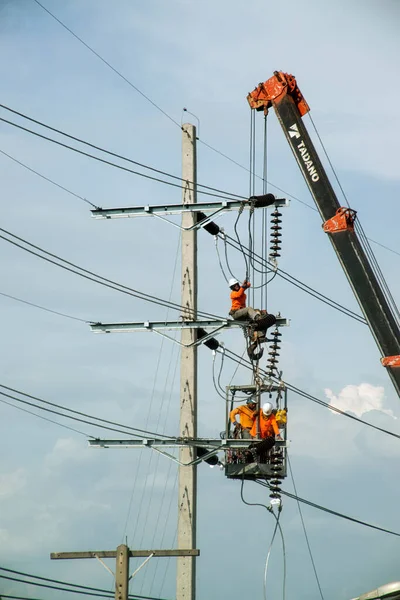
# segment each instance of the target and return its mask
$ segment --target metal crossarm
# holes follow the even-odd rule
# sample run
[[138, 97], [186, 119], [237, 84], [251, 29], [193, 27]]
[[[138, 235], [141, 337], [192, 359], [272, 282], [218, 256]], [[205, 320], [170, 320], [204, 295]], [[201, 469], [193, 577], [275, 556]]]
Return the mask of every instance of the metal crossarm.
[[[181, 466], [190, 467], [198, 464], [217, 454], [219, 451], [236, 450], [240, 451], [248, 448], [250, 440], [246, 439], [202, 439], [177, 438], [168, 440], [161, 439], [111, 440], [89, 440], [89, 446], [99, 448], [140, 448], [147, 447], [161, 454]], [[165, 449], [170, 448], [185, 448], [183, 447], [203, 448], [207, 453], [197, 456], [188, 462], [183, 462]], [[275, 441], [276, 446], [286, 447], [286, 441]], [[220, 466], [224, 464], [219, 462]]]
[[[227, 329], [241, 327], [245, 327], [250, 325], [250, 321], [244, 321], [225, 319], [219, 320], [198, 320], [188, 321], [184, 320], [168, 321], [148, 321], [117, 323], [103, 323], [99, 322], [90, 324], [91, 330], [97, 333], [127, 332], [140, 331], [153, 331], [157, 333], [161, 330], [202, 329], [213, 329], [212, 334], [214, 334], [221, 329]], [[288, 326], [290, 320], [280, 317], [276, 317], [276, 326]], [[203, 342], [206, 338], [202, 337], [199, 341]]]
[[[250, 209], [252, 205], [249, 201], [230, 200], [224, 201], [202, 202], [193, 204], [175, 204], [165, 205], [165, 204], [149, 206], [139, 206], [116, 208], [107, 209], [97, 208], [91, 211], [93, 217], [97, 219], [127, 218], [156, 216], [177, 215], [185, 213], [197, 213], [195, 212], [213, 213], [209, 218], [213, 217], [217, 214], [244, 207], [244, 209]], [[288, 206], [288, 199], [276, 199], [272, 206]], [[201, 226], [205, 223], [202, 222], [197, 225]]]
[[[122, 323], [96, 323], [90, 324], [91, 330], [96, 333], [127, 333], [137, 331], [151, 331], [169, 339], [182, 346], [187, 347], [195, 346], [202, 344], [215, 335], [219, 334], [221, 330], [247, 326], [250, 325], [250, 321], [238, 321], [226, 319], [227, 320], [206, 320], [184, 321], [153, 321]], [[207, 334], [189, 344], [184, 344], [168, 335], [162, 332], [168, 330], [181, 330], [183, 329], [198, 329], [209, 330]], [[276, 317], [276, 326], [288, 326], [290, 320], [280, 317]]]
[[[221, 438], [201, 439], [173, 438], [173, 439], [144, 438], [142, 439], [100, 439], [88, 440], [89, 446], [95, 448], [136, 448], [140, 447], [159, 448], [179, 448], [184, 446], [205, 448], [211, 451], [218, 451], [228, 449], [239, 449], [248, 447], [250, 439], [219, 439]], [[285, 441], [277, 441], [274, 443], [278, 446], [285, 446]]]

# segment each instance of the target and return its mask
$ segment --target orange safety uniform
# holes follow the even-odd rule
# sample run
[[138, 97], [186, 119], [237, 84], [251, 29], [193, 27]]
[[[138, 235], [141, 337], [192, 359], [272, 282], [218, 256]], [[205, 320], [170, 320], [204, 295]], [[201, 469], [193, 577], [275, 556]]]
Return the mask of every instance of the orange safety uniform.
[[230, 419], [232, 423], [236, 422], [235, 415], [239, 415], [240, 419], [240, 424], [243, 428], [247, 429], [251, 429], [254, 421], [255, 411], [250, 409], [247, 405], [242, 405], [230, 411]]
[[[246, 307], [246, 299], [245, 288], [241, 287], [238, 291], [232, 290], [230, 296], [232, 302], [231, 311], [235, 311]], [[247, 287], [250, 287], [250, 284], [248, 283]]]
[[[262, 410], [260, 408], [259, 415], [254, 415], [254, 421], [250, 433], [252, 437], [257, 437], [257, 423], [259, 422], [260, 435], [262, 439], [269, 437], [274, 437], [275, 435], [279, 435], [279, 428], [277, 424], [276, 419], [274, 414], [272, 414], [267, 417], [263, 414]], [[256, 420], [258, 416], [258, 421]]]

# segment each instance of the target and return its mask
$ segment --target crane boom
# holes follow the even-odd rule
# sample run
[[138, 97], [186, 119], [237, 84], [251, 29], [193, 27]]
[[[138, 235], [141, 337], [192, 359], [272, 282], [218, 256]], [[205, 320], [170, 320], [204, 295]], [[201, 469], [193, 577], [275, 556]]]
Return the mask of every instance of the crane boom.
[[396, 319], [364, 249], [354, 229], [354, 222], [356, 218], [356, 212], [350, 209], [341, 207], [335, 193], [304, 124], [302, 118], [310, 109], [299, 89], [294, 76], [276, 71], [270, 79], [256, 87], [247, 97], [250, 107], [258, 111], [263, 110], [266, 115], [269, 108], [273, 107], [301, 171], [308, 186], [323, 220], [323, 229], [328, 234], [343, 269], [347, 277], [380, 351], [382, 355], [381, 362], [387, 369], [398, 395], [400, 396], [400, 330]]

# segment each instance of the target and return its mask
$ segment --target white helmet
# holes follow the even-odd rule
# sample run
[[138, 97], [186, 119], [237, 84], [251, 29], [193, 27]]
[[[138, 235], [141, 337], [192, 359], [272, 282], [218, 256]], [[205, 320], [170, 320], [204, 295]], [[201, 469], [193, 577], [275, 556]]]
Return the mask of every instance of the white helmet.
[[237, 284], [239, 284], [239, 281], [237, 279], [233, 278], [230, 279], [228, 284], [230, 288], [236, 285]]
[[271, 415], [273, 408], [272, 404], [269, 401], [262, 406], [262, 411], [265, 416], [267, 416]]

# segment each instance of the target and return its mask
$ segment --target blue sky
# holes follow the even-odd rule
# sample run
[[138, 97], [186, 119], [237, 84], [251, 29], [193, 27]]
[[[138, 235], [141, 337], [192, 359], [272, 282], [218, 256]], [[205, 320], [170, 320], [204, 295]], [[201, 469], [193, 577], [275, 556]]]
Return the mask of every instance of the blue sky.
[[[200, 118], [199, 138], [246, 167], [249, 163], [249, 111], [245, 95], [277, 69], [295, 74], [352, 207], [357, 210], [367, 235], [399, 252], [398, 98], [400, 91], [397, 77], [399, 4], [372, 0], [328, 3], [266, 2], [242, 3], [181, 0], [139, 2], [92, 0], [46, 1], [45, 5], [180, 124], [183, 106]], [[96, 562], [49, 562], [51, 551], [115, 548], [127, 536], [130, 547], [173, 547], [176, 528], [176, 466], [148, 451], [88, 450], [85, 437], [0, 404], [0, 560], [4, 567], [111, 589], [111, 576]], [[179, 176], [181, 167], [181, 130], [105, 66], [31, 0], [0, 1], [2, 103], [77, 136]], [[176, 433], [179, 401], [178, 347], [149, 334], [95, 336], [86, 324], [61, 318], [2, 297], [1, 383], [69, 407], [134, 426]], [[177, 229], [155, 220], [93, 221], [88, 206], [0, 155], [2, 190], [2, 227], [67, 259], [147, 293], [179, 301], [179, 267], [173, 270], [180, 237]], [[268, 309], [291, 319], [291, 327], [284, 331], [281, 364], [287, 381], [375, 424], [399, 433], [399, 405], [368, 329], [278, 279], [268, 289]], [[325, 506], [400, 532], [397, 508], [399, 442], [290, 394], [289, 433], [292, 464], [299, 494]], [[198, 599], [261, 597], [265, 558], [273, 529], [273, 518], [262, 509], [243, 506], [238, 485], [205, 466], [199, 466]], [[346, 600], [398, 578], [398, 540], [305, 507], [303, 511], [325, 599]], [[88, 320], [116, 321], [166, 318], [165, 309], [118, 294], [49, 265], [1, 241], [0, 291]], [[0, 149], [89, 200], [103, 207], [179, 202], [179, 191], [91, 161], [0, 123]], [[281, 268], [358, 313], [359, 309], [315, 211], [294, 200], [284, 212]], [[288, 560], [288, 598], [319, 598], [295, 502], [286, 500], [282, 517]], [[268, 123], [268, 180], [307, 204], [314, 205], [273, 112]], [[199, 232], [199, 309], [221, 315], [229, 311], [228, 295], [209, 234]], [[224, 427], [225, 407], [212, 386], [212, 358], [207, 348], [199, 349], [199, 435], [214, 435]], [[248, 173], [199, 143], [198, 181], [245, 196], [248, 192]], [[175, 561], [161, 558], [141, 571], [131, 588], [135, 592], [172, 599], [175, 588]], [[399, 298], [398, 256], [374, 244], [373, 248], [395, 298]], [[282, 591], [282, 556], [278, 542], [272, 553], [268, 590], [277, 597]], [[3, 581], [0, 592], [49, 599], [59, 596]], [[266, 490], [246, 483], [245, 499], [255, 502], [268, 502]], [[243, 338], [230, 331], [222, 339], [234, 352], [243, 353]], [[245, 270], [239, 253], [229, 256], [236, 274]], [[221, 380], [226, 386], [236, 367], [226, 361]], [[220, 223], [231, 233], [236, 215], [225, 215]], [[248, 383], [247, 372], [239, 370], [234, 383]], [[257, 133], [261, 142], [262, 119], [259, 114]]]

